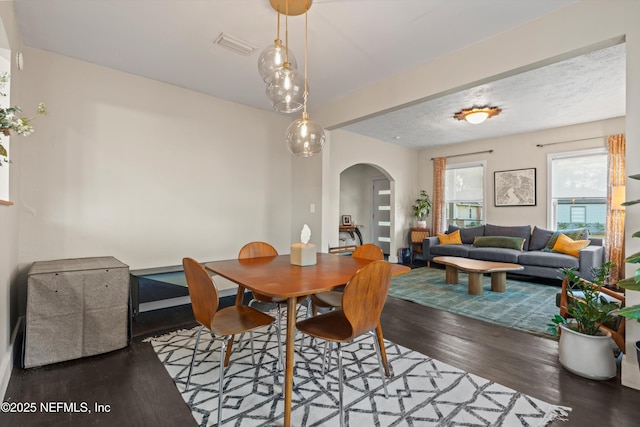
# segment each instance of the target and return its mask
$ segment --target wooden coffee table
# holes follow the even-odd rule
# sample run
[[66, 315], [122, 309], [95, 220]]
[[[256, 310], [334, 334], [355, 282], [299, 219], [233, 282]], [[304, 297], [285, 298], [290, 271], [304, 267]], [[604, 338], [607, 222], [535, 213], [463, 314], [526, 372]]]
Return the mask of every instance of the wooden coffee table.
[[515, 271], [522, 270], [525, 268], [518, 264], [507, 263], [470, 259], [461, 257], [445, 256], [435, 257], [432, 261], [446, 266], [445, 283], [450, 284], [458, 284], [458, 271], [461, 270], [468, 273], [468, 294], [473, 295], [483, 295], [483, 273], [491, 273], [491, 291], [496, 292], [505, 292], [506, 286], [506, 271]]

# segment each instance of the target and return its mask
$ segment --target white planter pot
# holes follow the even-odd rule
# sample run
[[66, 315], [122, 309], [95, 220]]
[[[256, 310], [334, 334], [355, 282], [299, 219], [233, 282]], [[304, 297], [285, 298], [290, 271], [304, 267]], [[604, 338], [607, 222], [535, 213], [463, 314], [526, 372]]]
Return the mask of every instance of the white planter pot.
[[426, 228], [426, 223], [427, 225], [426, 221], [418, 221], [418, 228]]
[[613, 350], [611, 334], [604, 330], [602, 336], [595, 336], [585, 335], [577, 332], [564, 325], [560, 325], [559, 356], [559, 360], [561, 365], [572, 373], [591, 379], [600, 380], [604, 380], [612, 378], [616, 376], [616, 365]]

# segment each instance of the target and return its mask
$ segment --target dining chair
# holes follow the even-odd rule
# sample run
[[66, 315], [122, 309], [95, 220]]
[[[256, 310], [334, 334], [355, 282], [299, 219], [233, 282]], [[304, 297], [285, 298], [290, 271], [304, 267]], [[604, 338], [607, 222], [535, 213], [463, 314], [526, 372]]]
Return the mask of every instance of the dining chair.
[[[331, 311], [297, 322], [296, 327], [300, 331], [315, 338], [337, 343], [338, 363], [339, 397], [340, 426], [344, 426], [343, 389], [343, 369], [341, 344], [347, 343], [364, 334], [371, 333], [373, 337], [381, 376], [386, 397], [388, 397], [385, 374], [383, 368], [381, 349], [382, 343], [374, 331], [380, 323], [380, 317], [391, 282], [391, 267], [389, 263], [381, 260], [372, 262], [358, 270], [347, 283], [342, 294], [341, 307]], [[326, 352], [323, 361], [323, 371], [325, 366]]]
[[[329, 309], [330, 310], [340, 307], [342, 302], [342, 291], [328, 291], [312, 295], [310, 298], [313, 316], [317, 315], [317, 308]], [[384, 254], [381, 248], [374, 244], [365, 244], [357, 247], [351, 256], [358, 258], [367, 259], [375, 261], [384, 259]], [[381, 344], [381, 351], [383, 364], [386, 376], [389, 377], [391, 374], [387, 358], [382, 329], [379, 323], [376, 328], [376, 332], [378, 339]]]
[[[317, 314], [317, 308], [333, 309], [340, 306], [342, 297], [342, 291], [328, 291], [310, 296], [313, 316]], [[381, 248], [374, 244], [365, 244], [355, 248], [351, 256], [353, 257], [371, 260], [384, 260], [384, 254]]]
[[[258, 293], [252, 291], [252, 298], [248, 304], [250, 307], [259, 302], [276, 305], [277, 311], [276, 327], [278, 347], [278, 358], [279, 368], [281, 369], [283, 365], [283, 361], [281, 335], [281, 321], [282, 305], [286, 306], [287, 302], [287, 298], [276, 298]], [[256, 241], [245, 244], [240, 250], [237, 259], [244, 259], [271, 256], [277, 256], [278, 252], [273, 246], [268, 243], [260, 241]], [[305, 301], [308, 297], [304, 296], [298, 298], [297, 302], [300, 303]], [[242, 342], [242, 337], [238, 340]]]
[[192, 258], [183, 258], [183, 264], [188, 290], [195, 319], [200, 325], [197, 334], [188, 375], [185, 391], [189, 388], [190, 380], [200, 337], [203, 328], [207, 328], [214, 338], [220, 337], [221, 341], [220, 352], [220, 364], [218, 406], [218, 426], [221, 426], [221, 418], [225, 362], [225, 348], [232, 345], [233, 341], [229, 342], [229, 338], [236, 334], [249, 332], [251, 336], [252, 363], [255, 364], [252, 331], [258, 328], [269, 325], [274, 322], [274, 318], [262, 312], [247, 306], [241, 306], [235, 305], [218, 310], [219, 300], [219, 294], [213, 279], [201, 264]]

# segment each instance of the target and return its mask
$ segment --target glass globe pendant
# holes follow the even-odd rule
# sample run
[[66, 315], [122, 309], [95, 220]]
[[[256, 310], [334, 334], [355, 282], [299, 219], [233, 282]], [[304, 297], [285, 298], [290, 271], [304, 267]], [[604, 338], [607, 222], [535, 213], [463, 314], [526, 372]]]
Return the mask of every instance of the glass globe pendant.
[[285, 62], [282, 67], [276, 70], [267, 82], [266, 93], [274, 109], [279, 112], [288, 113], [298, 112], [303, 107], [306, 100], [307, 92], [304, 74], [292, 67], [289, 62]]
[[309, 157], [321, 152], [324, 146], [325, 140], [325, 134], [323, 128], [317, 123], [310, 120], [306, 111], [304, 111], [301, 118], [291, 123], [287, 129], [286, 136], [286, 144], [289, 151], [296, 156]]
[[297, 69], [297, 62], [293, 54], [290, 50], [287, 52], [280, 39], [276, 39], [273, 44], [264, 49], [260, 55], [258, 61], [258, 71], [264, 82], [267, 83], [277, 70], [283, 66], [286, 58], [287, 58], [290, 65], [293, 69]]

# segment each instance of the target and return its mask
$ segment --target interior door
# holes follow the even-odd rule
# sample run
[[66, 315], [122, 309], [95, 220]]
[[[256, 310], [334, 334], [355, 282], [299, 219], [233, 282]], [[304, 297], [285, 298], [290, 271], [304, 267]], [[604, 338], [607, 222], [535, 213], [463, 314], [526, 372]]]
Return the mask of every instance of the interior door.
[[372, 216], [372, 237], [375, 244], [382, 248], [385, 255], [389, 255], [390, 251], [391, 221], [391, 215], [390, 181], [385, 178], [374, 178], [372, 187], [373, 189], [372, 199], [373, 203]]

